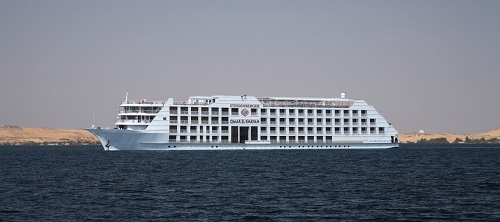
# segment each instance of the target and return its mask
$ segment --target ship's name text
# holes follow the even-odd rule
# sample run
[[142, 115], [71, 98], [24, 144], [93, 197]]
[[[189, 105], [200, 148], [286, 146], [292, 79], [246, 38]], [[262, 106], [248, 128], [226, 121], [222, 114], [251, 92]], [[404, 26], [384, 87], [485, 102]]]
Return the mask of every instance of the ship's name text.
[[230, 122], [232, 124], [259, 124], [260, 122], [260, 120], [256, 119], [231, 119]]

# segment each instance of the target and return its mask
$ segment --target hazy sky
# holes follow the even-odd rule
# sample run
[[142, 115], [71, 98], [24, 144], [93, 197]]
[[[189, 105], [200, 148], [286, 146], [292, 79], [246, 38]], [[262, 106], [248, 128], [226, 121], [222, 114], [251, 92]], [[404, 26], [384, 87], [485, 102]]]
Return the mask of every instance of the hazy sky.
[[460, 133], [485, 132], [500, 126], [500, 1], [441, 1], [437, 0], [423, 1], [200, 1], [65, 1], [42, 1], [0, 0], [0, 125], [16, 125], [28, 127], [85, 128], [92, 124], [92, 110], [95, 109], [97, 125], [113, 128], [119, 105], [128, 89], [130, 99], [165, 100], [171, 96], [176, 100], [184, 100], [193, 95], [229, 95], [337, 97], [344, 91], [348, 97], [363, 99], [373, 106], [402, 133], [416, 132], [421, 129], [427, 132], [451, 132]]

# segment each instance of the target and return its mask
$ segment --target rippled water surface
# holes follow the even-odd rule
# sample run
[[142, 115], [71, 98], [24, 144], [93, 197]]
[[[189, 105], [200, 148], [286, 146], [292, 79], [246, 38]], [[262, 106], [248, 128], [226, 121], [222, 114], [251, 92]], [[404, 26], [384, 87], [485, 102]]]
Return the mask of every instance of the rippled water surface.
[[403, 145], [400, 149], [376, 150], [299, 150], [239, 151], [132, 151], [106, 152], [100, 147], [0, 147], [0, 221], [33, 220], [37, 221], [58, 220], [155, 221], [218, 221], [222, 220], [309, 221], [354, 220], [469, 221], [475, 220], [500, 221], [500, 145], [453, 145], [441, 146], [419, 145]]

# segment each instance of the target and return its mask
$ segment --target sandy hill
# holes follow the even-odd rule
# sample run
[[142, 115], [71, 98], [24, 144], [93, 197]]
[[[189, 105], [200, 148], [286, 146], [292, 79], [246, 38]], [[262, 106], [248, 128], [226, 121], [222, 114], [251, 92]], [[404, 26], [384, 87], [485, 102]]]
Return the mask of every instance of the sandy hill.
[[428, 133], [421, 134], [417, 133], [407, 134], [399, 134], [399, 139], [403, 142], [415, 142], [421, 139], [425, 139], [430, 140], [428, 139], [442, 138], [446, 138], [448, 142], [452, 142], [457, 138], [464, 140], [466, 136], [467, 137], [471, 139], [480, 139], [482, 138], [487, 139], [496, 138], [500, 139], [500, 127], [499, 127], [495, 129], [485, 133], [469, 134], [454, 134], [438, 133], [426, 134]]
[[40, 128], [24, 128], [16, 126], [7, 126], [0, 126], [0, 144], [8, 143], [13, 144], [40, 143], [55, 144], [55, 143], [60, 144], [70, 143], [71, 144], [83, 144], [96, 143], [98, 139], [93, 135], [87, 131], [79, 129], [62, 129]]

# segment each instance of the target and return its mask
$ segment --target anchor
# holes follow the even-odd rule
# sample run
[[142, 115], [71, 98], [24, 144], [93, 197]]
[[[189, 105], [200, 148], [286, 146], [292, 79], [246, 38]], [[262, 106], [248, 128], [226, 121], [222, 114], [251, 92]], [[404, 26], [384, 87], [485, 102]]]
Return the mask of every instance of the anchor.
[[109, 147], [112, 146], [108, 143], [111, 141], [107, 140], [107, 144], [105, 146], [109, 152]]

